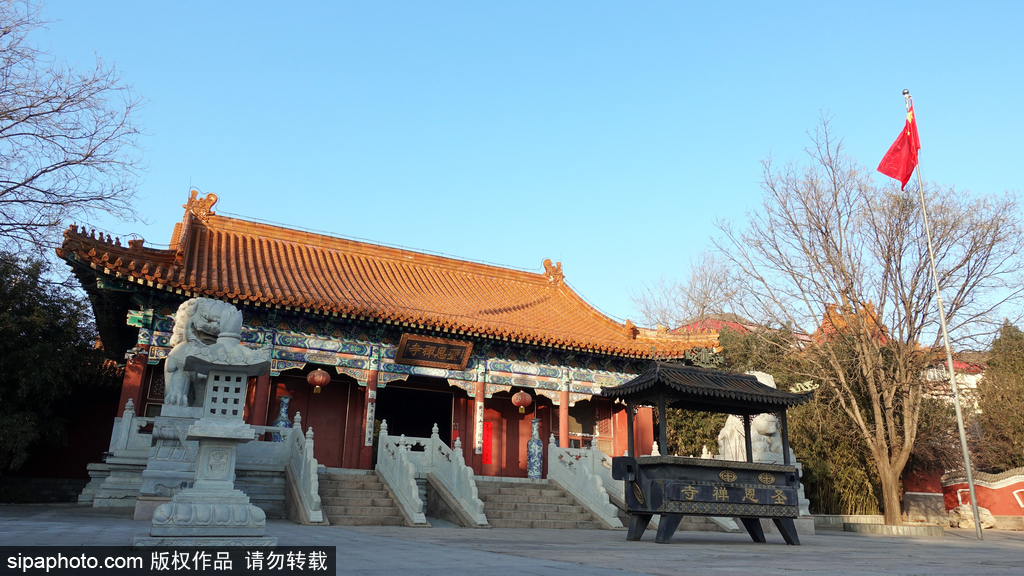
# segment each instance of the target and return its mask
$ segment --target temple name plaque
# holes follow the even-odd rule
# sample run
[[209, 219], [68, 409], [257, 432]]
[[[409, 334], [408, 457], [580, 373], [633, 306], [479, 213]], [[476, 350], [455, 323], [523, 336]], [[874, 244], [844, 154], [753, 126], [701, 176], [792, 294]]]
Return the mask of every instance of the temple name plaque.
[[468, 361], [473, 348], [473, 343], [405, 333], [402, 336], [396, 352], [395, 362], [400, 364], [457, 370], [464, 370]]

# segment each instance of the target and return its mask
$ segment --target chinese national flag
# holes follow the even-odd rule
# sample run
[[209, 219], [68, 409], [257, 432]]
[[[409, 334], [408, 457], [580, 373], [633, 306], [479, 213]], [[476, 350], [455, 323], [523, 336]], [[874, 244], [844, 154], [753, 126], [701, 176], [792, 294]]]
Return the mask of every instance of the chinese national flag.
[[918, 151], [921, 147], [912, 102], [911, 102], [904, 129], [882, 159], [877, 169], [881, 173], [898, 180], [902, 183], [901, 190], [905, 188], [918, 162]]

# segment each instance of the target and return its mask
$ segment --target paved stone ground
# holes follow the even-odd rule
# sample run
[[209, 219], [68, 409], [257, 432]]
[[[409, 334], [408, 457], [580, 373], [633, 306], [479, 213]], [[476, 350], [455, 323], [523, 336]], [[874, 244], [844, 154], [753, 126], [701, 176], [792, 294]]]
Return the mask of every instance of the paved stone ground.
[[[862, 575], [872, 574], [948, 574], [953, 575], [1024, 574], [1024, 532], [985, 531], [985, 541], [975, 541], [973, 530], [947, 530], [945, 538], [890, 537], [826, 531], [802, 538], [802, 547], [785, 546], [780, 535], [769, 535], [767, 544], [754, 544], [746, 534], [680, 532], [667, 544], [655, 544], [650, 530], [641, 542], [626, 542], [624, 531], [513, 529], [467, 529], [439, 526], [431, 528], [379, 527], [306, 527], [279, 520], [268, 522], [267, 534], [277, 536], [282, 545], [335, 545], [338, 551], [338, 573], [371, 575], [528, 574], [602, 575], [645, 574], [742, 574], [755, 576], [809, 574]], [[135, 534], [148, 534], [148, 523], [131, 521], [127, 515], [91, 508], [56, 505], [0, 505], [0, 544], [15, 546], [44, 545], [126, 545]]]

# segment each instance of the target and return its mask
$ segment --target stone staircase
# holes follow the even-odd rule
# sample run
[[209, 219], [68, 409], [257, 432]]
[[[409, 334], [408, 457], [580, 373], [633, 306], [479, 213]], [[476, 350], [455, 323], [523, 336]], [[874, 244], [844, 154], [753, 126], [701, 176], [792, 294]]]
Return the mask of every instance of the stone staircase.
[[478, 497], [484, 502], [484, 512], [491, 527], [499, 528], [543, 528], [566, 529], [600, 529], [604, 527], [585, 508], [577, 503], [575, 499], [560, 488], [551, 484], [546, 480], [537, 480], [526, 482], [493, 481], [477, 478]]
[[252, 504], [262, 509], [270, 519], [282, 519], [286, 517], [285, 506], [287, 485], [287, 480], [284, 470], [266, 470], [236, 469], [235, 487], [243, 492], [249, 497]]
[[352, 473], [320, 473], [319, 478], [319, 491], [323, 511], [331, 525], [390, 526], [405, 526], [405, 521], [400, 511], [384, 485], [374, 473], [361, 471]]

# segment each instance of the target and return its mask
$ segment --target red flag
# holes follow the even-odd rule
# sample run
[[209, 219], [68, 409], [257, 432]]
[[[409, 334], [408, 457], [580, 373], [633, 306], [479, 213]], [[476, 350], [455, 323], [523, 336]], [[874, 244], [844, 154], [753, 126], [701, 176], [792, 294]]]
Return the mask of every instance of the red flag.
[[902, 185], [901, 190], [905, 188], [918, 162], [918, 151], [921, 147], [912, 102], [911, 101], [904, 129], [882, 159], [877, 170], [883, 174], [901, 181]]

